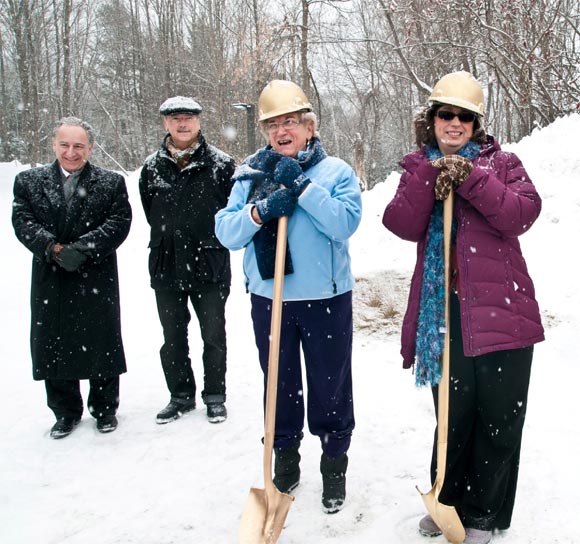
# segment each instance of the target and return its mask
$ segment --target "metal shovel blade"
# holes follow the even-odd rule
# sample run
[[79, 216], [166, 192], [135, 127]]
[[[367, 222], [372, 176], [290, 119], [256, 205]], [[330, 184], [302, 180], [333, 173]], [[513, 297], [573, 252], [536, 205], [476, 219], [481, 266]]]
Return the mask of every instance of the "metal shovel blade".
[[238, 544], [275, 544], [279, 538], [292, 503], [294, 499], [290, 495], [282, 493], [274, 486], [268, 493], [265, 489], [251, 488], [241, 519], [238, 534]]
[[424, 494], [417, 488], [430, 515], [435, 523], [441, 530], [446, 539], [453, 544], [459, 544], [463, 542], [465, 538], [465, 531], [455, 507], [443, 504], [438, 499], [438, 493], [435, 485], [429, 492]]

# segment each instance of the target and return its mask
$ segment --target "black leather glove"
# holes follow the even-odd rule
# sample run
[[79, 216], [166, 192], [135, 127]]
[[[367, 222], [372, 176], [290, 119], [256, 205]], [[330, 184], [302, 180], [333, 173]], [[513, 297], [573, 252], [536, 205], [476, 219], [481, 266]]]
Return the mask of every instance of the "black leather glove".
[[311, 183], [310, 179], [304, 175], [299, 163], [296, 160], [289, 157], [283, 157], [278, 163], [274, 171], [274, 181], [283, 185], [294, 193], [296, 197], [299, 197], [307, 185]]
[[59, 251], [54, 254], [54, 260], [64, 269], [69, 272], [73, 272], [79, 269], [84, 264], [88, 257], [81, 251], [71, 245], [63, 245]]
[[48, 263], [52, 262], [56, 262], [55, 256], [63, 247], [62, 245], [56, 242], [52, 241], [46, 246], [45, 253], [45, 258]]
[[278, 189], [271, 194], [266, 198], [260, 200], [255, 203], [256, 210], [262, 222], [265, 223], [275, 218], [283, 216], [291, 216], [297, 203], [297, 198], [292, 191], [285, 189]]

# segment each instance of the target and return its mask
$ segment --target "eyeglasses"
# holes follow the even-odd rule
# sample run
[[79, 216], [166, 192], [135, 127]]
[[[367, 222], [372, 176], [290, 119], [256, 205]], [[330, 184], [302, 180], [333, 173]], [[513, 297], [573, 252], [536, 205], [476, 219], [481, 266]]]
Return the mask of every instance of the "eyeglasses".
[[292, 117], [287, 119], [280, 123], [275, 122], [267, 123], [266, 128], [268, 132], [277, 132], [280, 127], [282, 127], [286, 130], [291, 130], [295, 129], [298, 125], [303, 123], [303, 120]]
[[437, 117], [445, 121], [451, 121], [456, 117], [463, 123], [474, 122], [478, 115], [473, 112], [466, 111], [462, 111], [459, 113], [454, 113], [453, 111], [445, 110], [438, 110], [435, 114]]

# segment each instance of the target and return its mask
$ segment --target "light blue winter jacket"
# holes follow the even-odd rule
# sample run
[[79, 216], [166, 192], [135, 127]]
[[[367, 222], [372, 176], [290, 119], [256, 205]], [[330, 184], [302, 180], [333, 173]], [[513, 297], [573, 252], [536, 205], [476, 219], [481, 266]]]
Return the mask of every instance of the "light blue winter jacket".
[[[304, 172], [312, 182], [300, 196], [295, 210], [288, 222], [288, 246], [290, 250], [294, 272], [284, 277], [283, 300], [309, 300], [330, 298], [352, 290], [355, 281], [351, 272], [348, 240], [358, 228], [361, 219], [362, 205], [359, 183], [353, 170], [347, 163], [337, 157], [327, 157]], [[227, 207], [219, 211], [215, 216], [216, 234], [220, 242], [231, 250], [237, 250], [245, 247], [244, 266], [246, 286], [250, 293], [272, 299], [273, 289], [273, 279], [263, 280], [259, 272], [252, 237], [262, 227], [253, 221], [250, 214], [253, 204], [246, 204], [251, 186], [251, 180], [241, 175], [243, 164], [234, 175], [235, 183], [229, 198]]]

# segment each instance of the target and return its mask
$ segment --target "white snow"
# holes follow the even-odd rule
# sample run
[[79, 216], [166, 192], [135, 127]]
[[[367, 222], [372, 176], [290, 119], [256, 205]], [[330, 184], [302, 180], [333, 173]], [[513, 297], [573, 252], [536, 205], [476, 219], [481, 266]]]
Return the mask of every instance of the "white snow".
[[[4, 544], [234, 544], [240, 519], [250, 487], [262, 487], [262, 380], [251, 326], [249, 299], [242, 286], [241, 251], [233, 254], [233, 287], [227, 310], [229, 355], [227, 421], [218, 425], [208, 424], [199, 395], [198, 410], [165, 427], [155, 424], [155, 414], [169, 401], [158, 357], [162, 336], [147, 272], [148, 231], [138, 197], [136, 171], [127, 179], [135, 217], [130, 235], [119, 251], [123, 329], [129, 372], [122, 376], [118, 431], [107, 435], [97, 433], [88, 411], [71, 437], [57, 441], [47, 436], [54, 419], [45, 402], [44, 383], [32, 381], [29, 354], [30, 253], [16, 241], [10, 221], [13, 178], [23, 165], [0, 164], [1, 329], [0, 432], [0, 542]], [[580, 375], [578, 333], [580, 326], [577, 251], [580, 228], [580, 156], [576, 139], [580, 131], [580, 115], [571, 115], [507, 148], [519, 155], [545, 201], [541, 217], [521, 241], [543, 313], [548, 339], [536, 347], [522, 452], [518, 494], [511, 530], [492, 539], [509, 544], [580, 543], [580, 532], [576, 524], [580, 503], [580, 429], [576, 399]], [[415, 486], [430, 490], [428, 471], [434, 420], [430, 391], [415, 388], [412, 373], [401, 369], [398, 334], [381, 333], [356, 332], [353, 358], [357, 425], [353, 437], [347, 481], [348, 504], [338, 515], [324, 515], [320, 505], [319, 442], [306, 431], [302, 449], [302, 480], [279, 542], [283, 544], [325, 543], [442, 544], [443, 538], [426, 539], [417, 533], [416, 524], [425, 511]], [[352, 243], [353, 268], [357, 277], [372, 278], [385, 271], [407, 278], [414, 263], [415, 245], [397, 239], [381, 225], [382, 213], [398, 182], [396, 173], [364, 196], [364, 220]], [[201, 390], [200, 340], [195, 317], [191, 327], [191, 353], [198, 385]]]

